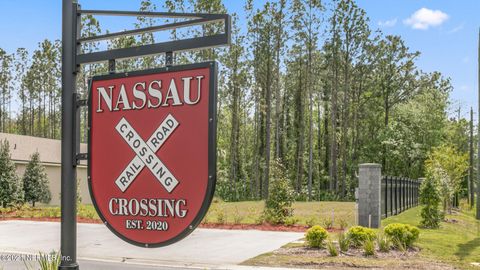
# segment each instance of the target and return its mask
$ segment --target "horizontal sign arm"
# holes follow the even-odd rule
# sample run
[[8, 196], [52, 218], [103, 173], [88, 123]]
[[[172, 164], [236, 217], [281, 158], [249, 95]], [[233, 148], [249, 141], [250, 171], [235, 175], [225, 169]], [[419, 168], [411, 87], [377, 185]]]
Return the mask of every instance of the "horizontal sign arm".
[[87, 15], [110, 16], [132, 16], [147, 17], [170, 18], [214, 18], [220, 14], [198, 13], [183, 13], [161, 12], [137, 11], [125, 11], [103, 10], [80, 10], [80, 8], [77, 12], [82, 15]]
[[169, 52], [174, 52], [187, 51], [197, 49], [204, 49], [221, 46], [228, 45], [230, 42], [228, 34], [218, 34], [216, 35], [186, 39], [154, 44], [140, 46], [128, 48], [116, 49], [77, 55], [76, 64], [96, 63], [95, 62], [107, 61], [111, 59], [122, 59], [146, 56], [159, 54]]
[[112, 33], [96, 36], [81, 38], [77, 41], [80, 43], [92, 42], [109, 39], [121, 37], [141, 34], [174, 29], [184, 27], [186, 27], [210, 23], [220, 22], [224, 20], [224, 18], [212, 19], [201, 18], [201, 19], [190, 20], [168, 24], [137, 29], [124, 31], [120, 32]]

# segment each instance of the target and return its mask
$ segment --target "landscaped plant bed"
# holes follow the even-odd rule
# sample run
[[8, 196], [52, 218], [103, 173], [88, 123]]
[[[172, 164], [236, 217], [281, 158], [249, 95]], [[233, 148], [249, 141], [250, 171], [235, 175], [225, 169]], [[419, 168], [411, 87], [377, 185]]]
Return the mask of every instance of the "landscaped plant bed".
[[[415, 256], [419, 253], [419, 248], [415, 247], [409, 249], [405, 251], [401, 251], [393, 249], [387, 252], [382, 252], [377, 249], [375, 255], [371, 256], [365, 256], [363, 248], [358, 248], [350, 247], [348, 252], [340, 252], [339, 250], [339, 255], [336, 257], [347, 257], [370, 258], [377, 258], [382, 259], [386, 258], [407, 259]], [[323, 248], [321, 249], [315, 248], [311, 248], [307, 246], [289, 247], [288, 246], [279, 249], [273, 252], [274, 254], [285, 255], [300, 255], [315, 258], [328, 257], [333, 258], [335, 257], [330, 256], [327, 249]], [[335, 244], [338, 250], [339, 248], [338, 244]]]
[[[292, 243], [272, 252], [264, 254], [243, 262], [242, 265], [255, 266], [282, 267], [295, 267], [317, 269], [351, 270], [356, 269], [369, 269], [398, 270], [402, 269], [429, 270], [453, 270], [457, 268], [438, 261], [426, 258], [418, 254], [421, 250], [417, 247], [411, 248], [404, 252], [392, 249], [388, 252], [381, 252], [377, 250], [375, 256], [364, 256], [363, 249], [351, 247], [346, 253], [339, 252], [338, 256], [330, 256], [326, 248], [311, 248], [301, 243]], [[338, 249], [338, 244], [335, 244]]]

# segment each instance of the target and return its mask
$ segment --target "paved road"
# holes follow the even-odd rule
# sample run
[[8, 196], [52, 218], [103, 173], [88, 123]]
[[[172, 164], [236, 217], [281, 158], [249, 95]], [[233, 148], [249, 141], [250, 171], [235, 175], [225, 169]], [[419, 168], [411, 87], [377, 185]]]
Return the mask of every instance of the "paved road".
[[[238, 266], [234, 265], [230, 266], [185, 266], [175, 265], [165, 266], [140, 264], [124, 263], [104, 261], [90, 260], [79, 260], [80, 269], [85, 270], [85, 269], [90, 270], [198, 270], [202, 269], [223, 270], [249, 270], [253, 269], [260, 270], [289, 270], [291, 269], [281, 268], [254, 267], [248, 266]], [[0, 262], [0, 267], [3, 267], [3, 270], [25, 270], [25, 264], [20, 260], [16, 260], [14, 261], [8, 261]], [[3, 255], [12, 255], [17, 257], [23, 254], [1, 253], [0, 251], [0, 257]], [[32, 260], [29, 265], [35, 266]]]
[[[170, 266], [190, 267], [214, 269], [218, 267], [236, 265], [248, 259], [276, 249], [285, 244], [303, 237], [303, 233], [281, 232], [272, 232], [249, 230], [234, 230], [198, 229], [185, 239], [170, 246], [153, 249], [147, 249], [133, 246], [117, 238], [102, 224], [78, 224], [78, 238], [77, 243], [79, 260], [107, 260], [110, 264], [116, 262]], [[0, 252], [27, 253], [35, 254], [40, 251], [47, 252], [59, 249], [60, 224], [56, 222], [9, 221], [0, 221]], [[150, 269], [148, 268], [127, 268], [131, 269]], [[94, 261], [95, 265], [100, 263]]]

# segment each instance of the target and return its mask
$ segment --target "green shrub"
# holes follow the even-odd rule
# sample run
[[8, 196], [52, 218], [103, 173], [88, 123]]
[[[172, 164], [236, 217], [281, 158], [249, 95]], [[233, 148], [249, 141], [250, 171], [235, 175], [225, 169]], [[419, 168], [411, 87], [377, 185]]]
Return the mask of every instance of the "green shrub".
[[338, 223], [341, 230], [343, 230], [348, 227], [348, 223], [346, 219], [342, 218], [340, 218]]
[[6, 139], [0, 142], [0, 207], [5, 208], [9, 206], [15, 206], [23, 203], [24, 198], [23, 187], [23, 183], [17, 175], [15, 163], [12, 161], [10, 151], [9, 143]]
[[328, 229], [332, 229], [333, 227], [333, 221], [329, 218], [327, 218], [321, 221], [323, 222], [321, 223], [324, 228]]
[[354, 226], [349, 229], [347, 233], [347, 237], [349, 238], [351, 243], [353, 246], [358, 247], [362, 246], [366, 240], [375, 240], [376, 236], [375, 231], [372, 229], [360, 226]]
[[329, 240], [327, 243], [327, 249], [330, 256], [334, 257], [338, 256], [338, 252], [337, 248], [333, 242], [334, 241]]
[[225, 224], [226, 222], [226, 214], [224, 209], [222, 207], [221, 209], [217, 209], [216, 216], [216, 220], [218, 224]]
[[313, 227], [315, 224], [316, 226], [317, 220], [315, 217], [311, 217], [306, 220], [306, 225], [309, 227]]
[[312, 247], [319, 248], [324, 246], [324, 240], [328, 238], [328, 233], [323, 227], [316, 225], [307, 230], [307, 231], [305, 235], [307, 243], [310, 247]]
[[374, 240], [369, 238], [370, 239], [366, 239], [363, 243], [363, 247], [365, 257], [366, 256], [374, 256], [375, 254], [375, 244]]
[[51, 193], [49, 189], [49, 182], [48, 177], [45, 171], [45, 167], [40, 163], [40, 154], [36, 151], [30, 158], [30, 160], [26, 167], [26, 169], [22, 179], [23, 183], [23, 187], [24, 195], [25, 202], [31, 202], [34, 208], [36, 202], [49, 203], [51, 200]]
[[393, 223], [388, 225], [384, 228], [385, 235], [386, 234], [398, 248], [400, 243], [406, 248], [411, 247], [416, 240], [418, 239], [420, 231], [417, 227], [406, 224]]
[[264, 215], [261, 214], [257, 216], [254, 221], [256, 225], [261, 225], [265, 222], [265, 218]]
[[244, 218], [240, 213], [237, 207], [235, 207], [235, 210], [233, 214], [233, 220], [234, 224], [240, 224]]
[[377, 245], [378, 247], [381, 252], [388, 252], [390, 249], [392, 244], [390, 239], [389, 238], [385, 233], [381, 232], [377, 234]]
[[295, 217], [287, 217], [284, 222], [284, 225], [288, 226], [292, 226], [296, 224], [297, 222], [298, 224], [299, 219]]
[[347, 237], [346, 233], [342, 232], [338, 234], [338, 241], [340, 249], [343, 252], [347, 252], [350, 246], [351, 242], [349, 238]]
[[270, 180], [269, 195], [265, 203], [264, 216], [266, 221], [273, 224], [283, 224], [286, 218], [292, 216], [293, 212], [292, 206], [294, 199], [294, 192], [290, 184], [290, 180], [285, 176], [285, 170], [279, 161], [273, 161], [271, 164], [271, 171]]
[[421, 220], [420, 225], [425, 228], [429, 228], [434, 229], [439, 228], [440, 222], [442, 219], [442, 215], [440, 210], [439, 205], [441, 201], [441, 197], [438, 188], [438, 183], [434, 177], [429, 176], [429, 177], [425, 179], [421, 185], [420, 190], [420, 203], [422, 204], [421, 215]]

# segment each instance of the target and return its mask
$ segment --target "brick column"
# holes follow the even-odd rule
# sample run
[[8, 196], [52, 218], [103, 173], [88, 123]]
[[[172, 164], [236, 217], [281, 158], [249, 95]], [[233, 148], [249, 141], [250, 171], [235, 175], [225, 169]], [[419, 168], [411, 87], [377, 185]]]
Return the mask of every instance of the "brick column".
[[358, 200], [358, 224], [365, 227], [369, 227], [369, 217], [371, 218], [371, 222], [370, 226], [373, 228], [379, 228], [381, 219], [381, 164], [366, 163], [368, 164], [359, 164], [359, 177]]

